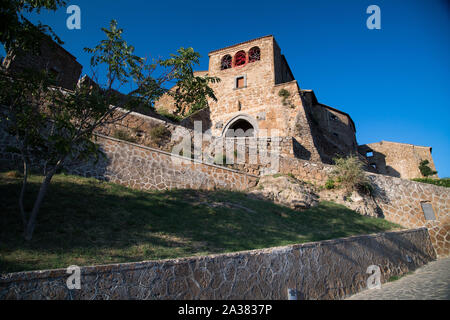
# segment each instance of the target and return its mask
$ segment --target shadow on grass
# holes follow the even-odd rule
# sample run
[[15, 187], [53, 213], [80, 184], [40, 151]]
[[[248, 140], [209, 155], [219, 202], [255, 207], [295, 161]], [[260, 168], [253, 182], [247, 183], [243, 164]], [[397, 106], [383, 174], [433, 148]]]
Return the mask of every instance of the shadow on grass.
[[[382, 219], [364, 217], [342, 206], [329, 202], [323, 202], [317, 207], [300, 212], [266, 201], [251, 199], [244, 193], [225, 191], [210, 191], [176, 190], [157, 192], [146, 192], [129, 189], [118, 185], [75, 176], [57, 175], [53, 180], [37, 219], [37, 225], [33, 240], [29, 242], [23, 240], [21, 223], [17, 201], [20, 190], [21, 179], [0, 173], [0, 195], [3, 208], [0, 214], [0, 272], [6, 272], [65, 267], [74, 264], [81, 265], [126, 262], [246, 250], [329, 239], [353, 235], [387, 231], [397, 226]], [[25, 205], [29, 211], [39, 186], [41, 177], [32, 175], [26, 197], [30, 201]], [[232, 206], [236, 203], [244, 209]]]

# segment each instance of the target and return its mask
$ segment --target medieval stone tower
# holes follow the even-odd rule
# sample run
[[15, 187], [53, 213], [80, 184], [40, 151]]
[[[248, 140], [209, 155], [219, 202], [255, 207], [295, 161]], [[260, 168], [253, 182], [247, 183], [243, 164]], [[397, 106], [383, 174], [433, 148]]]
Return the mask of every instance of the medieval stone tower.
[[[319, 103], [311, 90], [301, 90], [281, 50], [273, 36], [269, 35], [209, 52], [209, 70], [199, 71], [197, 75], [207, 74], [222, 79], [219, 83], [212, 85], [218, 101], [210, 101], [207, 122], [204, 116], [200, 117], [216, 137], [228, 137], [240, 129], [248, 136], [276, 136], [284, 138], [285, 143], [282, 148], [283, 154], [303, 159], [329, 163], [336, 154], [346, 155], [357, 150], [355, 127], [349, 115], [338, 110]], [[174, 110], [173, 100], [164, 96], [156, 105], [156, 109]]]

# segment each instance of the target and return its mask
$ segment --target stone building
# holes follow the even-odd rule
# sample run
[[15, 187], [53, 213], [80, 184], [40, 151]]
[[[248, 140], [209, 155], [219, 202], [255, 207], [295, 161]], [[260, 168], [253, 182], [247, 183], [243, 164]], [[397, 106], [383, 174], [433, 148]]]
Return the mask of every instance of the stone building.
[[8, 52], [1, 66], [9, 72], [17, 73], [27, 68], [42, 70], [48, 70], [49, 73], [53, 75], [57, 82], [57, 85], [61, 87], [69, 90], [74, 88], [78, 81], [82, 70], [81, 64], [77, 62], [76, 58], [66, 50], [48, 37], [44, 36], [40, 45], [39, 54], [22, 53], [12, 51]]
[[[181, 127], [194, 128], [194, 121], [202, 121], [203, 131], [210, 130], [214, 138], [234, 139], [241, 135], [248, 137], [277, 137], [280, 142], [279, 149], [286, 163], [295, 158], [306, 160], [319, 164], [332, 164], [334, 156], [356, 154], [366, 162], [366, 169], [371, 172], [404, 178], [414, 178], [421, 177], [419, 166], [421, 160], [428, 160], [431, 169], [436, 171], [431, 154], [431, 147], [423, 147], [384, 141], [378, 143], [358, 146], [356, 138], [356, 126], [349, 114], [319, 102], [313, 90], [301, 89], [290, 68], [286, 59], [272, 34], [215, 50], [209, 52], [209, 65], [208, 70], [194, 72], [197, 77], [207, 75], [220, 78], [220, 82], [211, 84], [218, 101], [209, 101], [209, 108], [198, 111], [178, 123], [174, 123], [152, 110], [135, 110], [149, 117], [142, 117], [135, 113], [130, 115], [120, 123], [100, 129], [100, 133], [114, 136], [115, 131], [125, 131], [138, 143], [151, 144], [149, 133], [153, 127], [164, 125], [171, 133], [172, 137], [178, 137]], [[2, 64], [9, 72], [16, 72], [26, 68], [34, 68], [45, 69], [54, 74], [60, 87], [71, 89], [77, 84], [95, 83], [85, 75], [79, 80], [82, 68], [74, 56], [49, 38], [45, 38], [41, 45], [40, 55], [19, 55], [9, 52]], [[176, 108], [173, 99], [168, 95], [164, 95], [155, 104], [155, 109], [175, 114]], [[116, 92], [121, 101], [127, 98], [123, 94]], [[284, 171], [294, 170], [292, 166], [287, 166]], [[267, 147], [275, 140], [269, 140]], [[249, 168], [237, 168], [242, 171]]]
[[[237, 136], [236, 131], [242, 129], [246, 136], [272, 136], [283, 137], [289, 146], [282, 148], [284, 154], [307, 160], [330, 163], [337, 154], [346, 155], [357, 152], [354, 122], [348, 114], [318, 102], [312, 90], [301, 90], [281, 50], [273, 36], [269, 35], [209, 52], [209, 69], [198, 73], [220, 78], [221, 82], [211, 85], [218, 101], [210, 101], [209, 110], [202, 112], [208, 114], [208, 118], [199, 117], [215, 137], [224, 137]], [[173, 112], [175, 109], [173, 101], [169, 96], [164, 96], [155, 104], [155, 108]]]
[[428, 160], [430, 169], [436, 172], [436, 169], [432, 157], [432, 148], [424, 146], [417, 146], [409, 144], [385, 141], [381, 141], [381, 142], [362, 145], [358, 147], [359, 152], [366, 157], [370, 165], [379, 173], [395, 177], [399, 177], [407, 179], [420, 178], [424, 177], [423, 176], [418, 168], [422, 160]]

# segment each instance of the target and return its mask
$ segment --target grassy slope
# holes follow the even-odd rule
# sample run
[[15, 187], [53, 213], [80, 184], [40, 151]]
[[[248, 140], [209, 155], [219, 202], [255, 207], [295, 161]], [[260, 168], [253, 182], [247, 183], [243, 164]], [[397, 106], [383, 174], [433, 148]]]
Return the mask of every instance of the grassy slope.
[[[244, 193], [218, 191], [210, 192], [187, 190], [177, 190], [158, 192], [145, 192], [133, 190], [117, 185], [74, 176], [59, 175], [55, 176], [39, 215], [33, 241], [28, 243], [21, 236], [22, 231], [17, 202], [21, 180], [10, 173], [0, 173], [0, 199], [2, 207], [0, 214], [0, 273], [17, 271], [66, 267], [73, 264], [87, 265], [169, 258], [244, 250], [269, 247], [385, 231], [399, 227], [384, 220], [361, 216], [343, 206], [324, 201], [317, 207], [301, 213], [266, 201], [251, 199]], [[34, 199], [41, 177], [31, 176], [27, 199]], [[31, 209], [31, 202], [26, 206]], [[246, 207], [238, 208], [235, 204]]]

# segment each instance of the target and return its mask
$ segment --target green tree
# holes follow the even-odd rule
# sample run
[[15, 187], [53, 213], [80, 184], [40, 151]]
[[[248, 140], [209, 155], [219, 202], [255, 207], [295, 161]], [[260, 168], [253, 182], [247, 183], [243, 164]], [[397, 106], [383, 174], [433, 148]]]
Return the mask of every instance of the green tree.
[[[99, 146], [92, 140], [95, 128], [121, 120], [136, 107], [152, 107], [155, 100], [168, 91], [164, 85], [174, 81], [181, 90], [176, 97], [180, 100], [195, 104], [205, 102], [205, 96], [215, 98], [208, 84], [216, 78], [199, 78], [193, 76], [192, 65], [198, 62], [198, 54], [191, 48], [181, 49], [169, 59], [149, 63], [145, 59], [134, 54], [134, 47], [130, 45], [122, 38], [123, 30], [118, 27], [116, 21], [112, 20], [109, 29], [103, 28], [106, 38], [93, 48], [84, 49], [92, 55], [91, 66], [93, 70], [106, 70], [106, 80], [102, 83], [86, 83], [69, 92], [55, 87], [51, 77], [45, 70], [37, 72], [29, 70], [13, 76], [2, 73], [0, 77], [0, 102], [4, 107], [1, 118], [3, 127], [16, 141], [15, 152], [20, 154], [23, 164], [23, 183], [19, 201], [21, 217], [24, 227], [24, 238], [31, 241], [36, 224], [37, 215], [52, 178], [58, 170], [74, 161], [85, 160], [93, 156], [99, 158]], [[35, 163], [44, 167], [44, 177], [31, 211], [26, 213], [23, 203], [30, 166]], [[134, 89], [124, 97], [115, 90], [125, 85], [129, 84]], [[159, 76], [153, 77], [152, 72], [157, 69]], [[195, 93], [189, 90], [196, 87]]]
[[162, 66], [168, 67], [172, 70], [169, 76], [179, 80], [173, 90], [169, 90], [165, 93], [169, 95], [174, 99], [176, 109], [176, 113], [183, 116], [191, 114], [208, 106], [208, 98], [209, 98], [215, 101], [217, 100], [212, 89], [208, 84], [218, 82], [221, 80], [217, 77], [201, 76], [194, 76], [193, 67], [195, 64], [199, 64], [200, 55], [191, 48], [180, 48], [176, 54], [172, 54], [171, 58], [160, 62]]
[[65, 5], [67, 1], [61, 0], [0, 0], [0, 41], [4, 46], [7, 53], [12, 49], [17, 52], [26, 51], [32, 51], [37, 52], [39, 47], [39, 40], [45, 35], [50, 36], [59, 43], [63, 43], [56, 35], [48, 25], [45, 25], [40, 22], [36, 25], [31, 22], [23, 15], [27, 13], [39, 13], [43, 9], [54, 11], [60, 7]]

